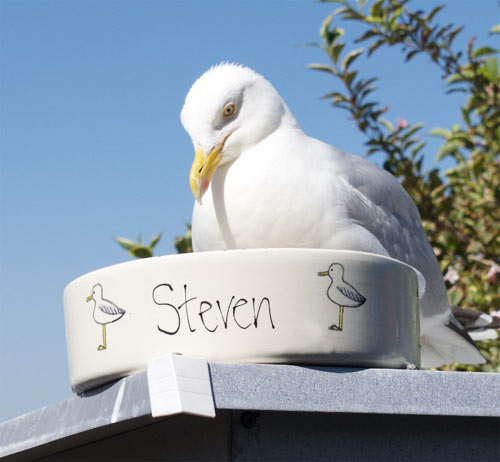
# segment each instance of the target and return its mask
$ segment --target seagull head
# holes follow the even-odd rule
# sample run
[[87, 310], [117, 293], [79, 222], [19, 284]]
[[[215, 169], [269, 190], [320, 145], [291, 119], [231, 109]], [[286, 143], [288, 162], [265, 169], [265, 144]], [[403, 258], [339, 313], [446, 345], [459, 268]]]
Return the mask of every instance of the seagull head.
[[224, 63], [213, 67], [196, 80], [187, 95], [181, 114], [181, 122], [191, 138], [195, 149], [195, 156], [190, 173], [190, 185], [195, 199], [199, 202], [206, 191], [217, 168], [234, 160], [245, 151], [256, 145], [279, 127], [285, 115], [293, 117], [278, 93], [268, 81], [251, 69], [238, 65]]
[[103, 289], [101, 284], [95, 284], [92, 289], [92, 294], [90, 295], [86, 298], [86, 302], [88, 302], [92, 300], [96, 300], [102, 299]]
[[343, 280], [344, 270], [343, 266], [339, 263], [332, 263], [327, 271], [318, 272], [318, 276], [329, 276], [332, 280], [339, 279]]

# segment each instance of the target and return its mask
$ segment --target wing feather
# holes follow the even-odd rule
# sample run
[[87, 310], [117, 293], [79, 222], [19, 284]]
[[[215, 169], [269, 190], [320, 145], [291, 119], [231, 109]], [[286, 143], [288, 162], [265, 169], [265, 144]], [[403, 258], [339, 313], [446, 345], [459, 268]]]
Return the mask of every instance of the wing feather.
[[125, 310], [122, 309], [115, 305], [111, 303], [102, 303], [100, 304], [99, 305], [99, 309], [103, 312], [109, 315], [113, 315], [124, 314]]
[[[363, 159], [355, 156], [347, 155], [348, 157], [343, 175], [344, 179], [344, 193], [349, 196], [345, 199], [346, 210], [350, 218], [371, 233], [386, 250], [389, 256], [409, 264], [421, 272], [426, 280], [426, 292], [421, 302], [421, 308], [425, 317], [444, 315], [450, 312], [446, 291], [439, 265], [423, 228], [418, 210], [413, 201], [400, 184], [392, 175], [385, 171], [377, 168]], [[366, 182], [366, 178], [370, 178], [370, 182]]]
[[355, 290], [347, 286], [337, 286], [337, 290], [343, 295], [353, 301], [361, 304], [365, 302], [366, 301], [365, 297], [360, 294]]

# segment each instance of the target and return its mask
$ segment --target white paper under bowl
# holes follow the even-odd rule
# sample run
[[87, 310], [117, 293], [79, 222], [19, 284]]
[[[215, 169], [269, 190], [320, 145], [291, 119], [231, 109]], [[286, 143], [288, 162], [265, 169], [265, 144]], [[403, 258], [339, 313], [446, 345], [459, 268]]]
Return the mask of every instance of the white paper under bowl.
[[[311, 249], [254, 249], [163, 256], [133, 261], [97, 270], [72, 281], [64, 291], [64, 303], [71, 387], [78, 393], [146, 368], [148, 359], [173, 352], [217, 362], [287, 363], [292, 364], [340, 365], [402, 368], [420, 365], [417, 275], [410, 266], [389, 258], [360, 252]], [[342, 330], [333, 330], [330, 326], [339, 325], [340, 304], [344, 304]], [[358, 307], [348, 307], [348, 299], [357, 300]], [[105, 304], [108, 315], [99, 309]], [[332, 267], [334, 272], [320, 276]], [[94, 292], [93, 300], [86, 301]]]

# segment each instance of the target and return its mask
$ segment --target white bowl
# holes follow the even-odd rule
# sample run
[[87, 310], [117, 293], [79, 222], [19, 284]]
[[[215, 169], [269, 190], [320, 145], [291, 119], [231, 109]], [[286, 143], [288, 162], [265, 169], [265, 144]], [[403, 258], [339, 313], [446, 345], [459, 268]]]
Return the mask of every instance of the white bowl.
[[64, 303], [71, 384], [78, 393], [126, 375], [145, 369], [149, 358], [173, 352], [218, 362], [280, 363], [404, 368], [420, 366], [418, 296], [418, 278], [412, 267], [390, 258], [360, 252], [311, 249], [254, 249], [164, 256], [129, 262], [101, 269], [80, 277], [67, 286], [64, 293]]

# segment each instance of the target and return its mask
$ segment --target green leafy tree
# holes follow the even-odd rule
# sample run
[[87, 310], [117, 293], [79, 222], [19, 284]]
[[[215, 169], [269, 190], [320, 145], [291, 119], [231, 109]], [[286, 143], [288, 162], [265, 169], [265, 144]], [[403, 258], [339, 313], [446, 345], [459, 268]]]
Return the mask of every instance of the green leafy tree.
[[[347, 111], [359, 130], [366, 138], [367, 156], [380, 152], [384, 157], [383, 167], [397, 177], [416, 203], [445, 278], [451, 303], [487, 312], [499, 308], [500, 294], [497, 284], [497, 275], [500, 271], [500, 172], [499, 164], [500, 140], [500, 75], [496, 50], [488, 46], [475, 46], [475, 38], [470, 39], [465, 51], [455, 51], [453, 44], [463, 27], [438, 24], [435, 19], [443, 6], [436, 6], [428, 12], [410, 9], [408, 0], [376, 0], [367, 5], [365, 1], [333, 0], [339, 7], [325, 19], [320, 29], [321, 47], [329, 57], [329, 64], [310, 64], [310, 68], [329, 73], [336, 82], [336, 90], [324, 96], [335, 107]], [[423, 153], [426, 143], [422, 136], [423, 123], [411, 125], [401, 119], [395, 126], [383, 117], [389, 108], [373, 100], [376, 77], [365, 77], [355, 68], [356, 60], [363, 55], [370, 56], [382, 47], [398, 47], [407, 61], [424, 54], [441, 70], [446, 82], [446, 93], [459, 92], [464, 94], [464, 103], [457, 111], [457, 120], [449, 127], [432, 129], [429, 134], [443, 138], [443, 144], [436, 155], [439, 162], [448, 157], [455, 165], [441, 176], [437, 167], [426, 172], [423, 168]], [[446, 369], [464, 370], [500, 371], [499, 339], [479, 343], [480, 348], [489, 363], [480, 367], [453, 364]], [[353, 41], [366, 46], [348, 50], [344, 40], [345, 30], [335, 25], [340, 22], [354, 21], [363, 26], [362, 33]], [[490, 34], [500, 34], [500, 24], [491, 29]]]
[[192, 239], [191, 224], [187, 224], [185, 234], [184, 236], [177, 236], [175, 239], [174, 245], [176, 249], [179, 254], [184, 253], [188, 253], [193, 252], [192, 243]]
[[[127, 238], [119, 237], [114, 240], [133, 257], [138, 258], [148, 258], [153, 256], [154, 252], [154, 248], [158, 243], [162, 236], [161, 232], [152, 239], [148, 245], [143, 244], [141, 235], [140, 234], [137, 241], [133, 241]], [[179, 254], [192, 252], [191, 225], [187, 223], [185, 234], [184, 236], [178, 236], [175, 238], [174, 245]]]
[[142, 239], [142, 235], [139, 236], [137, 241], [133, 241], [127, 238], [119, 237], [114, 239], [123, 249], [127, 250], [132, 257], [139, 258], [147, 258], [153, 256], [153, 250], [161, 238], [162, 233], [155, 235], [148, 245], [143, 244]]

